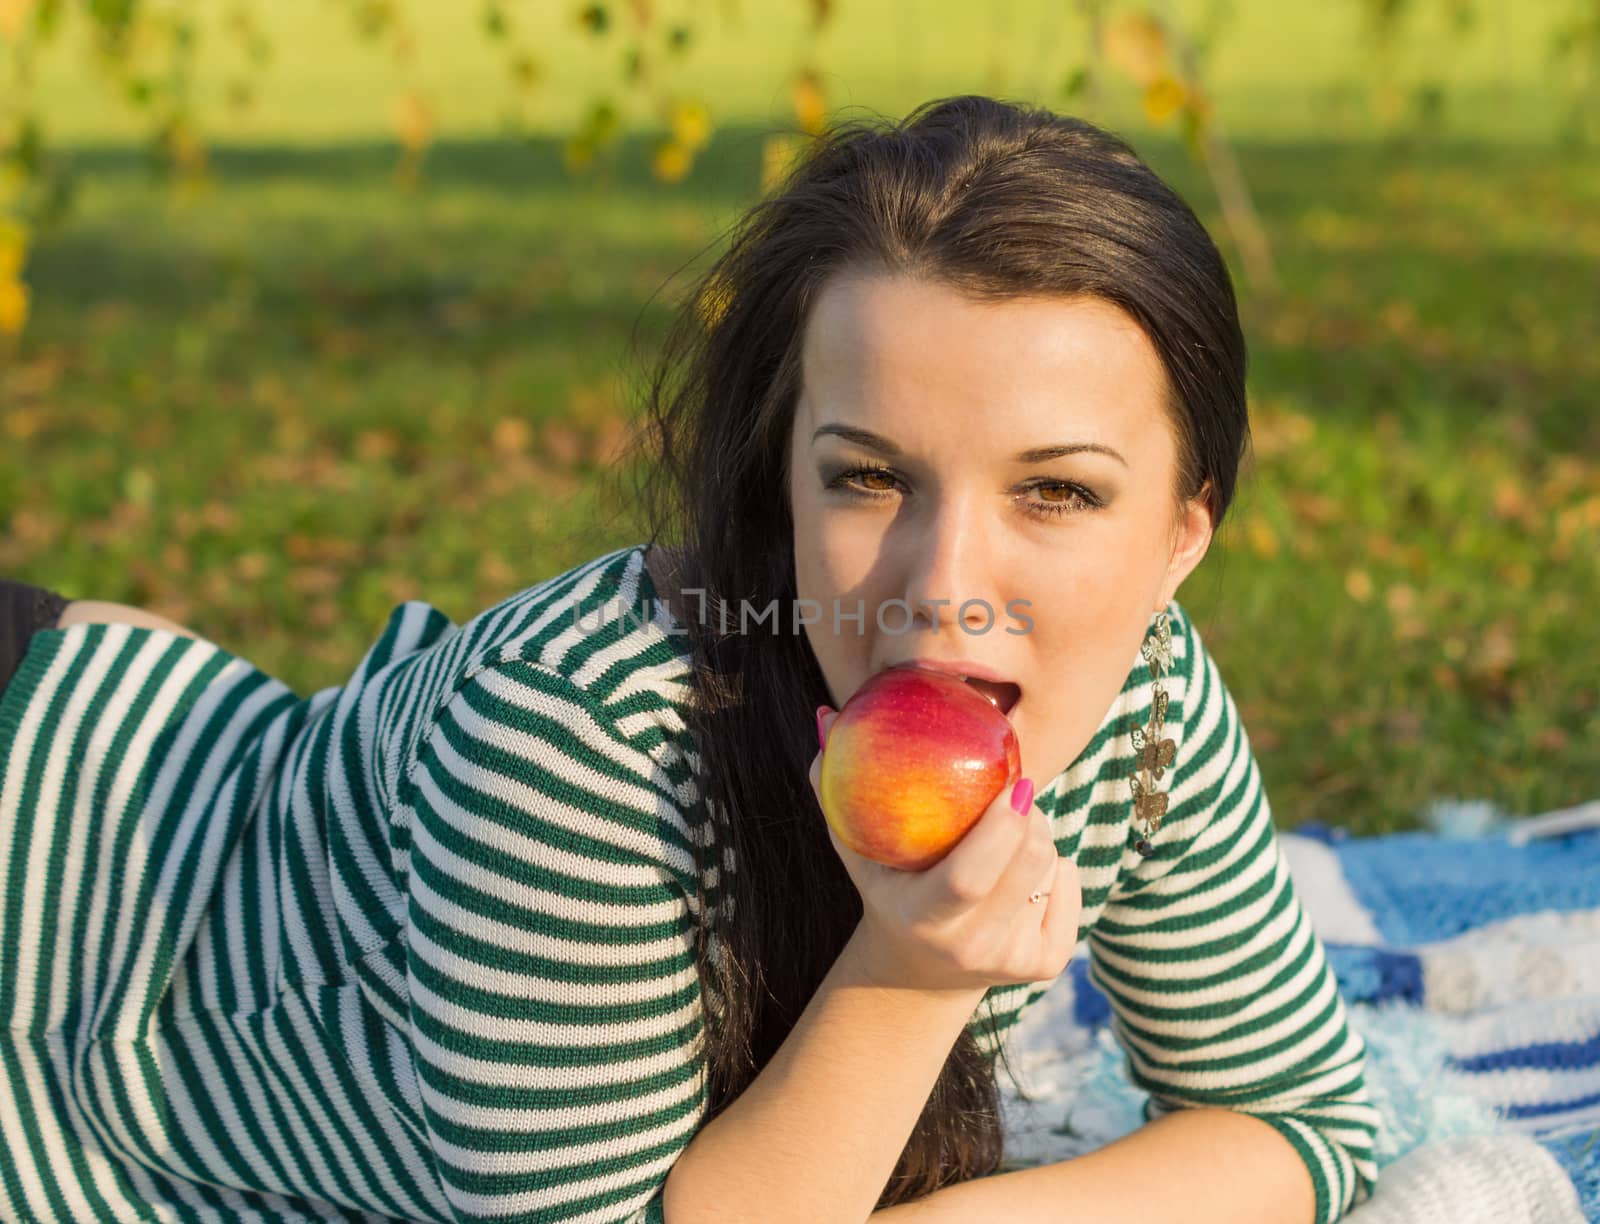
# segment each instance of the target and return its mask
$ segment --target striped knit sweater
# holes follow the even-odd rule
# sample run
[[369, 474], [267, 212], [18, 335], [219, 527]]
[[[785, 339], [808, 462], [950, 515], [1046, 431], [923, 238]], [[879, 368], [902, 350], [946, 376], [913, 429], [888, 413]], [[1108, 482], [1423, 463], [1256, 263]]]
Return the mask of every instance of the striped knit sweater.
[[[609, 553], [512, 597], [460, 626], [420, 600], [399, 605], [348, 683], [304, 696], [210, 642], [124, 626], [81, 625], [38, 633], [0, 704], [0, 1014], [0, 1215], [9, 1220], [404, 1220], [661, 1221], [664, 1180], [704, 1115], [704, 1080], [693, 1050], [706, 1014], [693, 956], [698, 910], [693, 849], [708, 827], [682, 711], [688, 696], [684, 630], [656, 600], [639, 546]], [[1315, 1183], [1318, 1224], [1334, 1220], [1374, 1188], [1377, 1115], [1363, 1085], [1364, 1055], [1279, 852], [1262, 784], [1235, 706], [1183, 609], [1174, 601], [1168, 732], [1178, 742], [1169, 813], [1147, 860], [1129, 832], [1130, 730], [1148, 718], [1149, 674], [1140, 658], [1089, 747], [1037, 796], [1083, 880], [1082, 934], [1149, 1118], [1183, 1106], [1225, 1106], [1262, 1116], [1296, 1148]], [[1048, 982], [992, 989], [969, 1025], [990, 1054]]]

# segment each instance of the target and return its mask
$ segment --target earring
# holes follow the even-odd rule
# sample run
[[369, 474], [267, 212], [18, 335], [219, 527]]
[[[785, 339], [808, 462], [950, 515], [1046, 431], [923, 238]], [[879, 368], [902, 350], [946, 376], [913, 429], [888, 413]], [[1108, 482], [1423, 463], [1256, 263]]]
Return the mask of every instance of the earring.
[[1172, 666], [1171, 635], [1167, 611], [1163, 609], [1155, 617], [1152, 636], [1147, 637], [1141, 648], [1141, 655], [1152, 671], [1152, 692], [1150, 722], [1146, 728], [1133, 728], [1132, 740], [1135, 753], [1130, 785], [1133, 794], [1135, 830], [1140, 836], [1134, 848], [1146, 858], [1155, 851], [1148, 838], [1158, 830], [1168, 805], [1168, 794], [1154, 790], [1154, 785], [1174, 762], [1176, 748], [1173, 739], [1161, 737], [1168, 704], [1168, 695], [1161, 685], [1162, 674]]

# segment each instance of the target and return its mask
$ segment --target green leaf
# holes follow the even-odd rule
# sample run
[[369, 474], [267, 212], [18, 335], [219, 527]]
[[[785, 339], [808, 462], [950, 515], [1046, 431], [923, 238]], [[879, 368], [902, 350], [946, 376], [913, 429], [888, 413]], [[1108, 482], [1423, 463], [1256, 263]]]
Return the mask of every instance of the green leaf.
[[29, 114], [18, 126], [16, 142], [11, 156], [30, 178], [39, 172], [43, 159], [43, 140], [41, 128], [36, 118]]
[[62, 0], [39, 0], [35, 20], [35, 34], [41, 44], [53, 39], [59, 28], [63, 7]]
[[1086, 66], [1080, 66], [1069, 73], [1062, 83], [1060, 92], [1062, 97], [1068, 99], [1074, 98], [1081, 94], [1089, 85], [1091, 78], [1090, 69]]

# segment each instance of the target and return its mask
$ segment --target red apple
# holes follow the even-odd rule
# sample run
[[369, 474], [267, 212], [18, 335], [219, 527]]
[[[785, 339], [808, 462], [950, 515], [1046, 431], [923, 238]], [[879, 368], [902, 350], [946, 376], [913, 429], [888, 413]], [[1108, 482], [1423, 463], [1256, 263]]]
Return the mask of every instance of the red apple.
[[839, 840], [862, 856], [903, 870], [920, 871], [942, 860], [1004, 789], [1012, 788], [1020, 776], [1020, 754], [1015, 731], [1006, 714], [981, 693], [956, 676], [917, 667], [885, 669], [868, 680], [847, 701], [829, 729], [820, 772], [819, 791], [822, 811]]

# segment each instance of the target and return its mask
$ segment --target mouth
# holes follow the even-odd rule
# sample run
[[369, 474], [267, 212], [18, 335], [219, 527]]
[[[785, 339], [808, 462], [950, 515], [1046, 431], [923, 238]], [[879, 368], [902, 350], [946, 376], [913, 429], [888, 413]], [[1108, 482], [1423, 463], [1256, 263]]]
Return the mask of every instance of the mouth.
[[967, 674], [958, 670], [960, 665], [930, 660], [908, 659], [889, 666], [916, 668], [937, 671], [954, 677], [975, 690], [1004, 715], [1009, 715], [1021, 701], [1021, 687], [1017, 683], [1002, 679]]
[[970, 677], [960, 677], [966, 684], [975, 689], [1003, 714], [1008, 716], [1019, 702], [1021, 694], [1020, 687], [1013, 682], [998, 682]]

